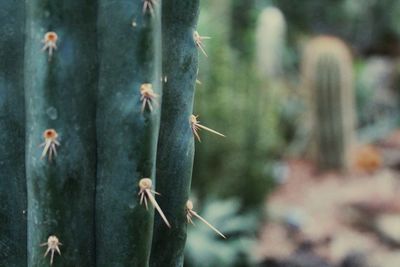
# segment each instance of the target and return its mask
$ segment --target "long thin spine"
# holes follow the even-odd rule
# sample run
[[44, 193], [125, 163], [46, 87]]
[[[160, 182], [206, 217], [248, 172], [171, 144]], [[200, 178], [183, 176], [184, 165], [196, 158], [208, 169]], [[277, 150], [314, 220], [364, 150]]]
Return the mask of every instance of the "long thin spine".
[[202, 217], [199, 215], [194, 211], [190, 211], [193, 216], [197, 217], [199, 219], [209, 227], [215, 232], [219, 235], [225, 239], [226, 239], [226, 236], [224, 235], [217, 229]]
[[208, 131], [212, 133], [216, 134], [222, 137], [227, 137], [221, 133], [218, 132], [212, 129], [207, 127], [200, 124], [197, 124], [198, 127]]
[[156, 209], [164, 221], [166, 225], [170, 228], [171, 228], [171, 226], [169, 222], [161, 209], [154, 197], [150, 191], [151, 190], [147, 190], [147, 194], [149, 198], [150, 201]]

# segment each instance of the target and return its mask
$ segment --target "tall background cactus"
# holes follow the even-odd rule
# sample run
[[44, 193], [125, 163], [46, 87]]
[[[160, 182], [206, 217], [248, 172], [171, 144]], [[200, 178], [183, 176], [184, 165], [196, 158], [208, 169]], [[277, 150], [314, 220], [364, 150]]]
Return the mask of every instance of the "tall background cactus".
[[343, 170], [349, 167], [350, 161], [350, 153], [351, 149], [354, 144], [354, 99], [352, 61], [350, 52], [346, 45], [341, 40], [334, 37], [326, 36], [319, 36], [310, 41], [305, 50], [303, 66], [303, 76], [305, 89], [309, 90], [309, 95], [312, 120], [313, 151], [312, 154], [320, 169], [336, 169]]
[[272, 6], [266, 8], [260, 13], [257, 26], [256, 37], [257, 67], [262, 79], [272, 82], [282, 77], [283, 71], [283, 63], [286, 35], [286, 21], [281, 11], [277, 8]]

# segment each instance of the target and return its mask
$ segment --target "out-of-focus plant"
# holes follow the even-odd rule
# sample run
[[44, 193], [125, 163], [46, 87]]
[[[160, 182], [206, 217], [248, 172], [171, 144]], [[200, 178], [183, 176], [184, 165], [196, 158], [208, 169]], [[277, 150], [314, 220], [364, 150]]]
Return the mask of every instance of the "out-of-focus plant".
[[346, 169], [350, 163], [350, 152], [354, 142], [354, 132], [355, 128], [354, 123], [355, 118], [354, 105], [353, 74], [352, 58], [349, 50], [345, 43], [336, 37], [328, 36], [319, 36], [310, 41], [305, 50], [303, 61], [302, 69], [304, 88], [309, 96], [310, 106], [310, 118], [313, 139], [312, 154], [320, 169]]
[[310, 1], [274, 0], [273, 2], [280, 8], [288, 19], [291, 26], [290, 33], [291, 37], [308, 32], [322, 34], [329, 34], [339, 36], [353, 44], [354, 47], [362, 53], [369, 54], [373, 53], [388, 54], [398, 54], [395, 43], [399, 43], [399, 36], [400, 30], [399, 23], [400, 3], [395, 0], [340, 0], [332, 1], [328, 0]]
[[387, 58], [377, 57], [372, 57], [357, 64], [357, 68], [358, 77], [356, 87], [358, 126], [358, 135], [362, 142], [373, 142], [385, 136], [398, 125], [399, 99], [399, 94], [396, 89], [396, 66], [393, 60]]
[[286, 148], [283, 150], [284, 156], [297, 156], [304, 152], [306, 147], [309, 140], [309, 129], [306, 128], [302, 122], [303, 115], [306, 111], [306, 104], [299, 94], [291, 91], [289, 91], [286, 96], [281, 98], [277, 103], [278, 125], [277, 131], [281, 137], [283, 143], [278, 147], [282, 147]]
[[271, 82], [282, 77], [283, 71], [283, 62], [285, 45], [286, 31], [286, 21], [281, 11], [275, 7], [267, 7], [260, 13], [257, 26], [256, 37], [256, 54], [258, 71], [262, 79], [265, 79]]
[[[226, 135], [227, 139], [221, 139], [211, 135], [204, 135], [201, 144], [197, 143], [196, 150], [193, 186], [198, 195], [200, 200], [207, 196], [215, 194], [225, 198], [234, 197], [241, 197], [241, 201], [244, 208], [258, 207], [263, 202], [266, 194], [272, 183], [269, 160], [276, 158], [270, 149], [280, 143], [280, 137], [276, 132], [277, 119], [272, 106], [266, 90], [262, 90], [253, 58], [254, 46], [253, 39], [257, 12], [254, 7], [246, 12], [248, 20], [245, 24], [253, 28], [242, 28], [238, 30], [234, 28], [237, 23], [232, 23], [237, 1], [223, 0], [217, 1], [203, 0], [202, 5], [203, 10], [198, 29], [200, 33], [212, 37], [204, 44], [209, 58], [202, 57], [200, 62], [199, 77], [201, 84], [197, 86], [196, 94], [195, 113], [199, 115], [202, 123]], [[249, 41], [244, 44], [238, 43], [231, 45], [233, 39], [232, 34], [239, 35]]]
[[222, 267], [245, 266], [250, 266], [252, 261], [251, 246], [255, 246], [255, 234], [258, 224], [257, 215], [253, 213], [240, 214], [240, 203], [238, 199], [227, 199], [225, 200], [209, 200], [205, 202], [204, 207], [200, 212], [201, 216], [205, 218], [228, 237], [226, 240], [217, 235], [206, 226], [200, 222], [195, 221], [195, 225], [190, 226], [188, 230], [188, 238], [185, 253], [185, 266], [190, 267]]
[[[301, 126], [300, 119], [304, 111], [304, 104], [302, 99], [291, 89], [292, 77], [290, 70], [288, 57], [290, 54], [286, 46], [286, 20], [279, 8], [272, 6], [267, 6], [259, 15], [256, 33], [256, 50], [257, 72], [260, 76], [261, 86], [265, 96], [264, 109], [264, 114], [272, 114], [266, 118], [270, 119], [260, 126], [269, 128], [262, 128], [261, 132], [270, 132], [276, 135], [273, 139], [275, 144], [269, 154], [279, 157], [285, 154], [294, 154], [298, 153], [304, 145], [306, 140], [302, 135], [303, 130]], [[272, 127], [277, 130], [274, 131], [268, 130]], [[266, 144], [263, 145], [270, 147]]]

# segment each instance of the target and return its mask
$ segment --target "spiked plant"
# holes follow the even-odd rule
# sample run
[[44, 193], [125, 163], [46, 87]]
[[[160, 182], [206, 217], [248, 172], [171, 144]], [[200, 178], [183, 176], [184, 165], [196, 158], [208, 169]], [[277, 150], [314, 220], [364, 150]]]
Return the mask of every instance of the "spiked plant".
[[303, 66], [304, 87], [310, 92], [310, 103], [312, 120], [313, 139], [315, 139], [313, 155], [320, 169], [337, 169], [342, 170], [347, 168], [350, 162], [349, 155], [353, 143], [354, 131], [354, 91], [352, 85], [352, 62], [351, 55], [348, 48], [342, 41], [337, 38], [329, 36], [319, 36], [310, 41], [305, 50]]
[[[212, 130], [200, 124], [193, 114], [193, 100], [197, 69], [197, 50], [203, 48], [195, 32], [199, 1], [165, 0], [161, 22], [160, 2], [152, 0], [134, 1], [121, 0], [43, 1], [35, 0], [14, 6], [11, 0], [1, 6], [19, 19], [18, 23], [5, 21], [1, 28], [0, 95], [0, 110], [9, 115], [0, 118], [4, 141], [1, 146], [0, 199], [2, 203], [0, 210], [0, 264], [6, 266], [145, 266], [149, 266], [152, 251], [151, 266], [182, 266], [188, 214], [201, 218], [195, 211], [187, 209], [193, 163], [194, 139], [199, 129]], [[161, 51], [161, 23], [164, 30], [164, 52]], [[158, 212], [153, 235], [154, 206]], [[162, 195], [156, 200], [155, 182]], [[162, 79], [166, 94], [161, 95]], [[23, 221], [26, 209], [28, 214], [28, 222]], [[25, 42], [23, 31], [26, 15]], [[24, 89], [20, 80], [26, 81]], [[155, 178], [156, 162], [158, 174]]]

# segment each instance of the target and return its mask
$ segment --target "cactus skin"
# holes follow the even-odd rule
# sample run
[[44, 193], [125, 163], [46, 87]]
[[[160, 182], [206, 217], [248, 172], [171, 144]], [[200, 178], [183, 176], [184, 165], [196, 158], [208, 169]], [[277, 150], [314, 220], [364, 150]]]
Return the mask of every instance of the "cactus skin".
[[163, 73], [168, 79], [163, 88], [163, 103], [158, 147], [157, 158], [157, 191], [162, 194], [158, 199], [161, 206], [172, 226], [169, 230], [159, 216], [155, 218], [153, 243], [150, 266], [154, 267], [163, 266], [183, 266], [183, 255], [186, 238], [186, 232], [187, 226], [185, 210], [186, 201], [188, 200], [191, 182], [194, 152], [194, 139], [189, 120], [193, 110], [194, 87], [197, 75], [198, 52], [193, 39], [193, 32], [196, 26], [200, 1], [196, 0], [181, 1], [177, 0], [164, 0], [162, 8], [163, 38]]
[[313, 136], [316, 140], [314, 156], [320, 170], [330, 169], [345, 170], [349, 167], [350, 161], [350, 151], [353, 145], [354, 131], [354, 94], [352, 84], [353, 79], [351, 54], [345, 44], [340, 40], [334, 37], [326, 36], [320, 36], [312, 40], [306, 48], [303, 68], [306, 88], [310, 90], [311, 95], [312, 119], [314, 132]]
[[[55, 254], [53, 266], [86, 266], [95, 266], [94, 211], [96, 163], [95, 116], [95, 94], [97, 86], [96, 26], [96, 0], [81, 0], [77, 1], [65, 0], [56, 1], [48, 0], [34, 0], [26, 2], [25, 81], [26, 125], [26, 164], [28, 203], [28, 266], [49, 266], [50, 257], [44, 258], [46, 248], [39, 245], [46, 242], [49, 235], [56, 235], [62, 244], [61, 248], [62, 256]], [[52, 127], [59, 133], [61, 145], [58, 150], [58, 156], [51, 163], [46, 159], [40, 160], [42, 149], [37, 146], [43, 142], [42, 132]], [[43, 35], [49, 31], [55, 31], [59, 37], [58, 48], [49, 62], [47, 52], [41, 52]]]
[[0, 246], [0, 266], [16, 266], [21, 267], [26, 266], [26, 192], [25, 167], [25, 127], [23, 75], [24, 27], [24, 1], [5, 0], [1, 2], [0, 17], [0, 134]]
[[141, 114], [140, 87], [143, 83], [151, 83], [155, 92], [161, 96], [161, 24], [159, 10], [159, 4], [153, 6], [155, 13], [152, 17], [148, 11], [143, 15], [143, 2], [128, 0], [100, 0], [98, 21], [100, 74], [97, 110], [97, 126], [98, 170], [96, 196], [96, 229], [97, 243], [96, 248], [97, 266], [148, 266], [153, 228], [154, 213], [152, 207], [148, 212], [144, 205], [140, 205], [138, 196], [140, 179], [146, 177], [154, 180], [155, 174], [155, 165], [161, 101], [161, 97], [157, 97], [153, 112], [147, 108]]

